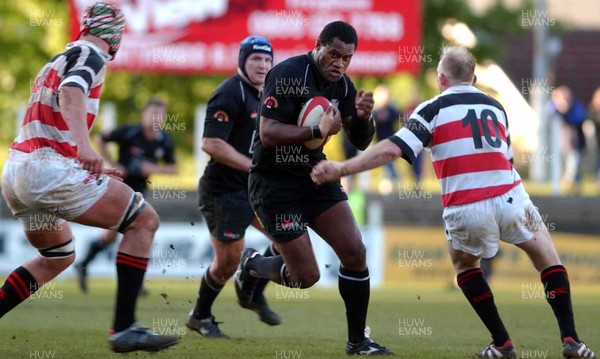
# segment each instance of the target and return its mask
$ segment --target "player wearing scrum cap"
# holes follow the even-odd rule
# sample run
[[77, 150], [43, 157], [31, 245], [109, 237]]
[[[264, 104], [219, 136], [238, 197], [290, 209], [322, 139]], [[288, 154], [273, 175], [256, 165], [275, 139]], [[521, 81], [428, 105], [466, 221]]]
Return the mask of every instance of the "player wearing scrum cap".
[[154, 235], [159, 225], [158, 215], [142, 196], [120, 181], [121, 174], [117, 169], [103, 168], [103, 158], [92, 149], [88, 135], [98, 112], [100, 96], [105, 77], [106, 63], [116, 56], [125, 26], [125, 20], [121, 10], [108, 2], [97, 2], [86, 8], [82, 21], [79, 39], [67, 45], [66, 51], [55, 56], [39, 71], [32, 89], [28, 107], [18, 135], [11, 145], [9, 159], [4, 167], [2, 193], [12, 213], [22, 222], [27, 239], [41, 254], [24, 264], [11, 273], [0, 290], [0, 317], [7, 313], [74, 262], [75, 256], [74, 240], [69, 221], [91, 226], [117, 230], [124, 234], [116, 260], [118, 283], [114, 320], [109, 339], [110, 346], [114, 352], [157, 351], [176, 345], [179, 337], [156, 335], [134, 319], [137, 295], [143, 281]]
[[[319, 161], [325, 158], [321, 148], [310, 150], [302, 145], [307, 141], [335, 134], [343, 127], [355, 147], [365, 149], [372, 140], [375, 128], [370, 113], [374, 104], [372, 93], [358, 92], [345, 72], [357, 47], [358, 39], [355, 29], [345, 22], [336, 21], [326, 25], [320, 34], [311, 52], [285, 60], [273, 68], [266, 78], [259, 123], [256, 134], [252, 168], [249, 180], [249, 195], [252, 207], [268, 233], [274, 238], [281, 255], [266, 258], [250, 248], [244, 251], [235, 283], [239, 301], [243, 305], [249, 302], [255, 289], [254, 284], [261, 278], [294, 288], [308, 288], [319, 280], [320, 274], [307, 229], [308, 225], [331, 246], [340, 260], [339, 277], [339, 291], [345, 305], [348, 333], [346, 352], [350, 355], [393, 355], [391, 351], [372, 341], [365, 333], [370, 291], [369, 273], [366, 261], [366, 250], [345, 194], [339, 182], [317, 186], [310, 178], [311, 169]], [[323, 116], [320, 125], [313, 128], [297, 126], [297, 119], [304, 104], [314, 96], [324, 96], [333, 104]]]
[[[233, 275], [239, 263], [240, 255], [243, 249], [245, 230], [251, 225], [262, 231], [248, 202], [248, 176], [251, 164], [252, 141], [260, 103], [260, 96], [266, 75], [273, 65], [273, 50], [269, 40], [260, 36], [249, 36], [240, 43], [237, 73], [220, 84], [210, 98], [208, 104], [202, 143], [202, 148], [211, 158], [199, 183], [200, 208], [210, 231], [211, 244], [214, 250], [215, 258], [202, 277], [196, 306], [190, 314], [187, 326], [205, 337], [212, 338], [229, 338], [219, 328], [211, 311], [212, 304], [229, 278]], [[279, 325], [281, 320], [278, 315], [269, 308], [263, 293], [267, 280], [263, 280], [249, 302], [245, 304], [245, 308], [255, 311], [262, 321], [270, 325]], [[270, 245], [265, 252], [265, 256], [272, 256], [278, 252]]]

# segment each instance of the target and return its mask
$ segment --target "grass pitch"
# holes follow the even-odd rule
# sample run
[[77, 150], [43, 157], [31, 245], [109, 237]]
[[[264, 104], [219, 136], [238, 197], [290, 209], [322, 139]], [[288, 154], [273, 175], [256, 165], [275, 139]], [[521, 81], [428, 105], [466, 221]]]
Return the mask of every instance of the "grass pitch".
[[[327, 289], [313, 288], [304, 291], [271, 285], [267, 286], [267, 295], [272, 306], [283, 318], [283, 325], [271, 327], [259, 322], [254, 313], [237, 306], [231, 281], [216, 301], [213, 311], [224, 332], [231, 336], [231, 340], [211, 340], [189, 331], [185, 326], [186, 319], [195, 302], [198, 285], [196, 277], [185, 280], [149, 280], [146, 284], [151, 294], [138, 302], [138, 319], [158, 333], [181, 335], [182, 339], [177, 347], [157, 354], [135, 353], [126, 356], [138, 358], [245, 358], [300, 358], [344, 358], [346, 330], [343, 305], [336, 288]], [[69, 278], [50, 283], [31, 298], [0, 320], [0, 358], [107, 358], [119, 356], [110, 352], [106, 341], [107, 329], [111, 326], [116, 282], [106, 279], [91, 279], [91, 292], [86, 295], [79, 292], [73, 279]], [[460, 292], [447, 283], [429, 284], [413, 283], [397, 287], [372, 290], [368, 322], [373, 340], [396, 351], [398, 358], [448, 359], [472, 358], [491, 341], [490, 336]], [[536, 288], [521, 288], [519, 283], [492, 283], [498, 307], [517, 348], [520, 358], [561, 358], [558, 328], [550, 308]], [[573, 286], [574, 305], [579, 334], [593, 350], [600, 350], [600, 332], [597, 324], [600, 319], [600, 287]]]

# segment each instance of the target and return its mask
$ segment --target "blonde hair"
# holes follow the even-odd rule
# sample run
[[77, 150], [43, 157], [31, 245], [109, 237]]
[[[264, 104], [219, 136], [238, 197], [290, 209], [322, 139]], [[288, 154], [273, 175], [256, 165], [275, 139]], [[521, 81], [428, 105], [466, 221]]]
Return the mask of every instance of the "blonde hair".
[[473, 80], [476, 61], [472, 55], [465, 47], [459, 46], [444, 46], [441, 50], [441, 55], [438, 69], [448, 77], [452, 82], [469, 82]]

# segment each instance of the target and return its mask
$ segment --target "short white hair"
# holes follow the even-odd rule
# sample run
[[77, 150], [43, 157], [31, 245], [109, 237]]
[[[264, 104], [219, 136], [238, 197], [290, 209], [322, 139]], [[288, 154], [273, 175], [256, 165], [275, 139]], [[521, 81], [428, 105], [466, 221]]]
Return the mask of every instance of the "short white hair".
[[448, 77], [452, 81], [472, 81], [474, 74], [476, 61], [470, 52], [463, 46], [444, 46], [441, 50], [441, 55], [438, 69]]

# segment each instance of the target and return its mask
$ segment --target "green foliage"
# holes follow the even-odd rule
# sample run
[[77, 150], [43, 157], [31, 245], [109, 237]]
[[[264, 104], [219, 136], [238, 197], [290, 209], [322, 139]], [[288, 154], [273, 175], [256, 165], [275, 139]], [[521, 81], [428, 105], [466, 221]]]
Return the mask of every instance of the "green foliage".
[[17, 108], [21, 105], [26, 104], [29, 94], [30, 84], [40, 69], [54, 53], [64, 46], [64, 30], [66, 25], [66, 11], [63, 1], [57, 0], [46, 0], [42, 2], [32, 0], [0, 1], [0, 56], [0, 118], [0, 141], [9, 141], [13, 139], [15, 131], [15, 119]]
[[445, 22], [452, 19], [467, 24], [477, 38], [477, 45], [471, 50], [476, 59], [480, 62], [489, 59], [500, 61], [504, 55], [506, 34], [524, 34], [524, 30], [521, 26], [522, 10], [532, 9], [531, 1], [525, 1], [521, 7], [512, 9], [505, 6], [503, 0], [498, 0], [481, 15], [476, 14], [465, 0], [424, 0], [424, 16], [423, 20], [424, 28], [424, 43], [425, 53], [430, 55], [437, 60], [425, 64], [423, 71], [436, 67], [440, 47], [448, 42], [442, 35], [441, 30]]

